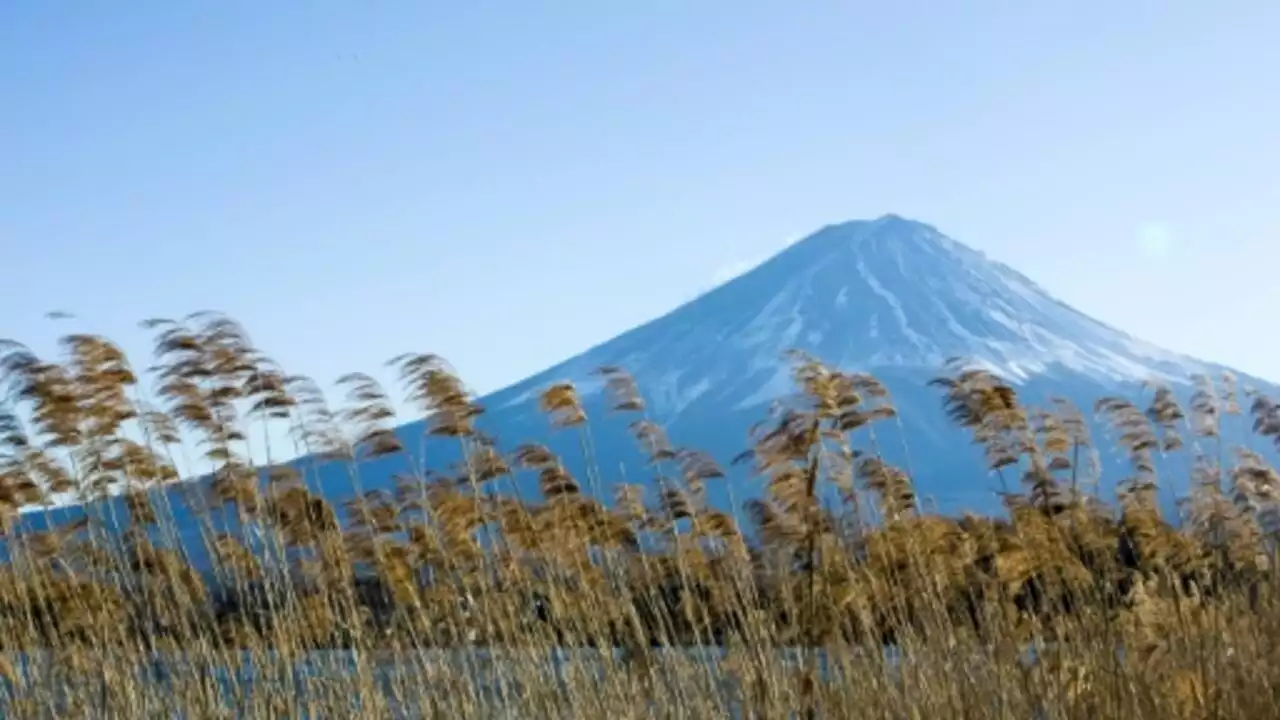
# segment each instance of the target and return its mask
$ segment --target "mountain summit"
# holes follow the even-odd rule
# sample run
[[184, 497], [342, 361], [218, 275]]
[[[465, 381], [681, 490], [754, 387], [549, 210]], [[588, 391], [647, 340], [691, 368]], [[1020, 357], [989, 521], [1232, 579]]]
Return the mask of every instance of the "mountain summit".
[[672, 422], [693, 405], [745, 409], [764, 405], [789, 389], [789, 368], [782, 356], [786, 350], [797, 348], [846, 369], [936, 372], [948, 358], [958, 356], [979, 360], [1016, 383], [1053, 373], [1085, 377], [1102, 383], [1162, 379], [1182, 382], [1195, 373], [1213, 371], [1207, 364], [1157, 348], [1097, 321], [1060, 302], [1023, 275], [946, 236], [931, 226], [888, 214], [878, 219], [830, 225], [799, 241], [761, 265], [673, 311], [487, 399], [493, 409], [521, 404], [552, 379], [570, 379], [594, 388], [589, 371], [604, 364], [621, 365], [637, 377], [659, 417]]
[[[981, 363], [1015, 383], [1029, 403], [1046, 404], [1054, 397], [1069, 399], [1087, 412], [1100, 396], [1115, 395], [1139, 401], [1146, 381], [1160, 380], [1185, 389], [1195, 374], [1219, 376], [1226, 368], [1161, 349], [1096, 320], [1059, 301], [1022, 274], [942, 234], [934, 227], [893, 215], [826, 226], [748, 272], [655, 319], [530, 378], [482, 399], [488, 428], [507, 439], [546, 436], [547, 424], [535, 409], [538, 392], [555, 381], [575, 381], [595, 426], [610, 424], [593, 370], [606, 365], [618, 365], [633, 374], [655, 419], [665, 424], [676, 444], [705, 449], [724, 462], [746, 447], [749, 427], [762, 418], [769, 403], [793, 390], [787, 350], [798, 349], [843, 369], [871, 372], [889, 387], [899, 412], [900, 451], [885, 450], [886, 457], [913, 467], [918, 490], [946, 509], [992, 510], [999, 507], [981, 459], [966, 434], [950, 425], [942, 411], [940, 394], [927, 386], [950, 357], [962, 357]], [[604, 469], [644, 467], [618, 425], [595, 435], [618, 434], [619, 441], [602, 440], [597, 458]], [[1124, 474], [1119, 458], [1100, 458], [1116, 478]], [[1268, 391], [1268, 384], [1235, 373], [1244, 382]], [[565, 454], [576, 457], [576, 448], [566, 445]]]

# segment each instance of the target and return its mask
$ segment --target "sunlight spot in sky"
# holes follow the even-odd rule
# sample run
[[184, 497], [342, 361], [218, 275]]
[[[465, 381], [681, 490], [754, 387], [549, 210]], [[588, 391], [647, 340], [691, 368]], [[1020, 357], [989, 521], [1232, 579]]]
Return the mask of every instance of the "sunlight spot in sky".
[[1167, 225], [1159, 222], [1148, 222], [1140, 227], [1138, 237], [1139, 248], [1145, 256], [1158, 259], [1167, 256], [1171, 251], [1173, 242], [1172, 235]]

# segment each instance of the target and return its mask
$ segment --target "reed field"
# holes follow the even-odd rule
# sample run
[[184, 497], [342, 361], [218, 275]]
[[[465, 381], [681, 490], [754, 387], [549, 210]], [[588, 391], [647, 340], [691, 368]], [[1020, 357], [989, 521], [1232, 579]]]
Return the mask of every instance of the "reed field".
[[[622, 367], [599, 368], [613, 413], [624, 416], [649, 465], [627, 470], [633, 484], [609, 484], [594, 460], [593, 422], [572, 383], [550, 386], [536, 399], [551, 432], [575, 438], [581, 454], [564, 458], [525, 438], [493, 438], [476, 428], [483, 409], [441, 357], [409, 354], [389, 361], [403, 383], [391, 390], [361, 372], [342, 377], [331, 401], [315, 381], [280, 369], [230, 317], [205, 312], [184, 319], [147, 321], [155, 343], [152, 357], [129, 358], [108, 339], [85, 333], [64, 336], [55, 357], [40, 357], [18, 342], [0, 343], [0, 715], [6, 718], [715, 718], [1280, 718], [1280, 477], [1257, 450], [1280, 438], [1280, 405], [1227, 377], [1198, 377], [1189, 403], [1154, 384], [1141, 404], [1107, 397], [1084, 409], [1062, 401], [1031, 407], [1002, 379], [960, 359], [941, 367], [932, 385], [955, 430], [981, 446], [1007, 510], [996, 518], [926, 512], [906, 467], [894, 467], [880, 453], [876, 430], [897, 421], [892, 395], [876, 379], [794, 354], [794, 395], [778, 399], [732, 460], [676, 445], [647, 413], [642, 392]], [[457, 447], [464, 461], [451, 468], [422, 468], [399, 425], [413, 420]], [[765, 491], [730, 509], [705, 502], [705, 488], [747, 472], [759, 477]], [[1175, 454], [1189, 458], [1191, 491], [1171, 510], [1159, 471]], [[1081, 459], [1105, 441], [1128, 456], [1127, 475], [1096, 478]], [[399, 454], [407, 458], [392, 490], [362, 490], [362, 466]], [[341, 500], [317, 493], [314, 472], [345, 468], [355, 492]], [[88, 503], [79, 514], [46, 507], [70, 496]], [[1106, 437], [1090, 437], [1093, 416], [1105, 420]], [[1118, 487], [1116, 502], [1099, 500], [1098, 487]], [[203, 562], [181, 537], [200, 537]], [[325, 462], [271, 463], [301, 454]], [[192, 467], [207, 478], [179, 484]], [[1237, 447], [1226, 427], [1250, 437]]]

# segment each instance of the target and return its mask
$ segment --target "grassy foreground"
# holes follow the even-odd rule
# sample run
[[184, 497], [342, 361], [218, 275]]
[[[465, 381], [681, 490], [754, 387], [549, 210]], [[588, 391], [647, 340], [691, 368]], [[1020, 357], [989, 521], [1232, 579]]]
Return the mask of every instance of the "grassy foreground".
[[[1280, 575], [1276, 563], [1278, 475], [1257, 453], [1225, 444], [1221, 429], [1237, 422], [1261, 445], [1280, 436], [1280, 409], [1230, 378], [1198, 378], [1193, 400], [1182, 408], [1167, 388], [1154, 387], [1149, 408], [1106, 397], [1087, 410], [1105, 418], [1131, 465], [1127, 478], [1096, 478], [1085, 461], [1093, 446], [1082, 411], [1064, 402], [1032, 409], [1001, 379], [957, 360], [933, 383], [958, 432], [971, 434], [1006, 491], [1006, 517], [944, 517], [920, 509], [908, 469], [891, 466], [879, 456], [876, 428], [897, 418], [888, 391], [870, 375], [845, 373], [797, 354], [794, 397], [780, 398], [740, 458], [768, 487], [736, 516], [704, 503], [705, 484], [730, 481], [705, 453], [671, 445], [623, 368], [600, 368], [614, 412], [631, 414], [634, 439], [650, 458], [647, 478], [601, 503], [590, 422], [571, 384], [548, 387], [538, 401], [555, 431], [578, 435], [583, 457], [562, 460], [537, 443], [504, 449], [473, 424], [482, 410], [440, 357], [408, 354], [392, 361], [430, 434], [455, 439], [466, 461], [446, 473], [415, 470], [387, 392], [368, 374], [343, 377], [344, 407], [332, 409], [313, 381], [284, 373], [227, 317], [205, 313], [179, 321], [154, 320], [155, 365], [142, 373], [109, 340], [89, 334], [67, 335], [58, 358], [39, 358], [18, 342], [0, 345], [0, 512], [6, 552], [0, 571], [0, 713], [5, 717], [413, 717], [1248, 718], [1280, 717]], [[287, 428], [296, 448], [347, 468], [356, 487], [368, 458], [406, 455], [395, 491], [372, 491], [336, 507], [313, 492], [315, 464], [252, 466], [250, 456], [284, 456], [270, 445]], [[184, 498], [213, 561], [211, 569], [193, 567], [172, 518], [178, 468], [209, 468], [212, 480]], [[17, 512], [57, 497], [123, 498], [51, 529], [33, 529]], [[1190, 454], [1195, 470], [1177, 518], [1162, 517], [1157, 467], [1175, 453]], [[1120, 486], [1119, 502], [1108, 506], [1092, 495], [1100, 483]], [[537, 497], [516, 491], [515, 475], [537, 476]], [[576, 478], [565, 464], [591, 468]]]

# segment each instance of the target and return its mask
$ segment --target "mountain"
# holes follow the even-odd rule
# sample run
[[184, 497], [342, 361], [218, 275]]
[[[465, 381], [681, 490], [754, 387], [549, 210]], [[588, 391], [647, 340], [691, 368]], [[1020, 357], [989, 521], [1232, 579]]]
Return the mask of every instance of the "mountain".
[[657, 413], [672, 421], [696, 406], [741, 409], [763, 405], [788, 388], [782, 352], [795, 346], [846, 368], [936, 371], [947, 358], [958, 355], [981, 358], [1012, 380], [1024, 381], [1036, 376], [1069, 374], [1104, 382], [1143, 380], [1152, 376], [1185, 381], [1189, 374], [1217, 367], [1155, 347], [1097, 321], [1056, 300], [1023, 275], [943, 235], [931, 226], [890, 215], [871, 221], [856, 221], [825, 227], [752, 270], [665, 315], [487, 398], [489, 408], [504, 408], [521, 402], [550, 380], [568, 378], [588, 382], [590, 370], [605, 362], [626, 367], [653, 393]]
[[[617, 364], [631, 373], [645, 397], [651, 418], [664, 425], [676, 446], [699, 448], [725, 464], [747, 446], [750, 425], [764, 418], [770, 402], [791, 391], [787, 349], [799, 349], [842, 368], [874, 373], [890, 390], [900, 418], [877, 429], [877, 445], [888, 460], [911, 470], [919, 494], [944, 511], [999, 511], [994, 485], [969, 437], [945, 420], [939, 391], [927, 385], [949, 357], [976, 359], [1014, 383], [1026, 403], [1045, 403], [1054, 396], [1069, 398], [1087, 412], [1098, 397], [1115, 394], [1140, 402], [1146, 380], [1157, 379], [1173, 384], [1185, 400], [1195, 373], [1218, 377], [1227, 368], [1158, 348], [1093, 319], [1054, 298], [1028, 278], [926, 225], [891, 214], [874, 220], [847, 222], [822, 228], [752, 270], [659, 317], [516, 384], [480, 399], [486, 411], [478, 425], [510, 449], [520, 442], [545, 441], [583, 478], [581, 437], [574, 431], [554, 431], [536, 405], [539, 392], [554, 382], [576, 382], [590, 418], [591, 448], [607, 496], [614, 480], [643, 481], [653, 475], [626, 429], [630, 418], [608, 412], [596, 368]], [[439, 467], [458, 459], [457, 443], [440, 438], [423, 439], [423, 423], [402, 425], [397, 431], [411, 449], [422, 448], [426, 464]], [[761, 492], [760, 481], [739, 470], [707, 488], [710, 502], [725, 506]], [[392, 474], [406, 470], [401, 457], [378, 459], [360, 467], [363, 488], [390, 487]], [[320, 490], [335, 501], [354, 493], [347, 468], [332, 464], [320, 467]], [[1102, 452], [1099, 461], [1111, 482], [1124, 475], [1123, 459], [1111, 452], [1102, 427], [1093, 427]], [[1188, 469], [1169, 459], [1161, 469], [1172, 491], [1185, 491]], [[1241, 383], [1276, 397], [1276, 386], [1238, 372]], [[524, 492], [536, 489], [533, 478], [520, 478]]]
[[[506, 438], [545, 435], [547, 426], [534, 407], [538, 391], [555, 381], [571, 380], [578, 384], [594, 422], [610, 423], [599, 398], [602, 383], [591, 372], [602, 365], [619, 365], [633, 374], [653, 414], [677, 444], [704, 449], [723, 461], [745, 448], [749, 426], [763, 418], [770, 402], [792, 390], [786, 351], [794, 347], [842, 368], [876, 374], [892, 393], [902, 422], [880, 431], [883, 451], [889, 459], [912, 469], [920, 495], [933, 498], [941, 509], [991, 511], [1000, 507], [976, 447], [942, 415], [940, 392], [927, 386], [949, 357], [973, 358], [1014, 383], [1027, 401], [1047, 404], [1051, 397], [1066, 397], [1088, 412], [1096, 398], [1111, 394], [1139, 401], [1145, 380], [1160, 380], [1175, 386], [1185, 399], [1195, 374], [1219, 377], [1227, 368], [1156, 347], [1100, 322], [1059, 301], [1022, 274], [950, 238], [926, 224], [889, 214], [876, 220], [847, 222], [822, 228], [747, 273], [658, 318], [482, 400], [490, 426]], [[607, 469], [637, 457], [612, 440], [600, 441], [598, 455]], [[1104, 455], [1100, 461], [1111, 474], [1124, 471], [1119, 458]], [[1274, 386], [1236, 372], [1242, 382], [1270, 393]], [[748, 494], [757, 488], [739, 477]], [[625, 442], [621, 427], [608, 428]]]

